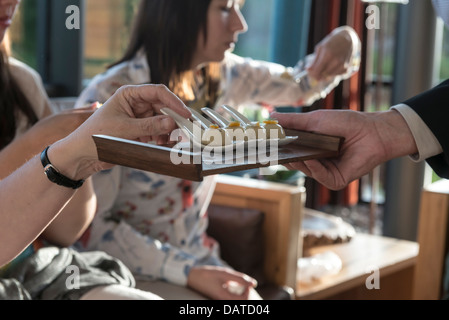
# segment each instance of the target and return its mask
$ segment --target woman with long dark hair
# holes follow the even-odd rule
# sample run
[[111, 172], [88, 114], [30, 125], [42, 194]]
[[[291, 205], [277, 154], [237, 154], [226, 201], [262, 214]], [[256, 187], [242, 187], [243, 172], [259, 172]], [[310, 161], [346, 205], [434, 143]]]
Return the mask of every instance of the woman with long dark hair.
[[[353, 29], [346, 27], [336, 29], [317, 46], [315, 55], [309, 56], [292, 68], [272, 63], [243, 58], [231, 53], [239, 34], [248, 29], [240, 10], [243, 0], [141, 0], [128, 48], [123, 58], [112, 65], [102, 74], [95, 77], [78, 99], [76, 108], [94, 101], [103, 102], [119, 88], [127, 84], [160, 83], [166, 85], [189, 106], [197, 110], [203, 107], [214, 108], [223, 104], [228, 104], [237, 107], [245, 103], [264, 103], [272, 105], [293, 105], [309, 103], [324, 96], [322, 92], [298, 85], [294, 78], [294, 71], [309, 69], [309, 74], [326, 85], [328, 91], [357, 71], [357, 61], [361, 43]], [[150, 279], [163, 280], [149, 287], [163, 297], [170, 298], [181, 289], [171, 285], [186, 286], [201, 294], [198, 298], [225, 299], [237, 299], [260, 298], [254, 289], [255, 282], [250, 280], [240, 293], [231, 293], [227, 288], [235, 278], [234, 271], [220, 258], [218, 243], [206, 234], [207, 222], [207, 208], [214, 189], [214, 177], [208, 177], [201, 183], [193, 182], [123, 167], [116, 167], [111, 170], [101, 172], [94, 177], [94, 184], [99, 203], [96, 216], [89, 231], [83, 239], [86, 249], [101, 249], [121, 259], [135, 274]], [[208, 276], [211, 269], [217, 271], [212, 277]], [[163, 288], [157, 292], [156, 285]]]

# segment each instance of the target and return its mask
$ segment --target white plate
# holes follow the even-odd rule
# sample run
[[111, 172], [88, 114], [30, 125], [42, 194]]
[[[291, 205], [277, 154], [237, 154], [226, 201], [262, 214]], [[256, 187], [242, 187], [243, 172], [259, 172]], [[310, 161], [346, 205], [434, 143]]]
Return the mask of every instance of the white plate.
[[[244, 141], [239, 141], [223, 146], [211, 146], [198, 143], [196, 140], [192, 140], [195, 146], [196, 147], [202, 150], [206, 149], [211, 150], [218, 152], [229, 151], [234, 150], [238, 148], [242, 148], [245, 150], [251, 150], [261, 146], [264, 142], [265, 147], [278, 147], [287, 145], [298, 139], [298, 136], [288, 136], [281, 139], [273, 139], [265, 140], [261, 139], [250, 141], [252, 142]], [[188, 142], [182, 142], [178, 143], [183, 149], [187, 149], [190, 144], [189, 140]]]

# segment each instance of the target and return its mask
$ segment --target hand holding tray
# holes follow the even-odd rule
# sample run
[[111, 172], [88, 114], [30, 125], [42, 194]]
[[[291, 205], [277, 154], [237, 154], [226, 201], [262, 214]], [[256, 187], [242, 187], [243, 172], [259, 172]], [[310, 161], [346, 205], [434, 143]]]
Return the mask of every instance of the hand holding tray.
[[[225, 139], [219, 145], [205, 144], [203, 140], [203, 134], [213, 123], [191, 108], [192, 120], [184, 118], [169, 108], [163, 108], [162, 112], [168, 115], [175, 121], [186, 136], [190, 138], [190, 142], [183, 142], [165, 146], [143, 143], [101, 135], [93, 136], [97, 148], [98, 156], [101, 161], [199, 182], [206, 176], [258, 168], [304, 160], [334, 157], [338, 155], [343, 142], [343, 138], [301, 131], [285, 130], [281, 138], [249, 139], [238, 141], [231, 139]], [[224, 130], [229, 126], [230, 121], [210, 108], [202, 108], [202, 111]], [[222, 108], [243, 127], [248, 129], [253, 123], [229, 105]]]

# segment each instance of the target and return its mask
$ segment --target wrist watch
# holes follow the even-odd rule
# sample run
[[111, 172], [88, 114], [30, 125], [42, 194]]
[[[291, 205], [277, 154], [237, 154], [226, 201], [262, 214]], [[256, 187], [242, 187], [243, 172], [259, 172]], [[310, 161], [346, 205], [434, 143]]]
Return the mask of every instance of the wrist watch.
[[47, 154], [49, 147], [48, 145], [40, 155], [41, 162], [44, 168], [44, 172], [50, 181], [59, 185], [69, 188], [76, 189], [80, 188], [83, 184], [85, 180], [73, 180], [65, 176], [58, 171], [51, 163], [49, 159]]

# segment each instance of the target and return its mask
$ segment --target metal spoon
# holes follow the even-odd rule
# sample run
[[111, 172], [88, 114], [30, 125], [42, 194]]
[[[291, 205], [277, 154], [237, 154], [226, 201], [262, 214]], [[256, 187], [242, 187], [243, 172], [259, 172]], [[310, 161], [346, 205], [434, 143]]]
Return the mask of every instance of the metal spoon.
[[169, 116], [176, 122], [180, 129], [188, 135], [193, 141], [198, 143], [201, 144], [202, 129], [198, 125], [183, 117], [171, 109], [167, 108], [162, 108], [161, 111], [164, 114]]
[[212, 109], [206, 107], [201, 109], [202, 111], [216, 121], [221, 127], [225, 128], [229, 126], [230, 122], [230, 121], [219, 114], [219, 113]]
[[203, 129], [208, 129], [213, 123], [211, 122], [200, 114], [200, 113], [195, 110], [191, 108], [188, 108], [191, 113], [193, 118], [200, 123]]
[[253, 123], [253, 122], [249, 120], [249, 119], [232, 107], [227, 105], [222, 105], [222, 108], [232, 116], [233, 118], [242, 123], [246, 126], [254, 124]]

